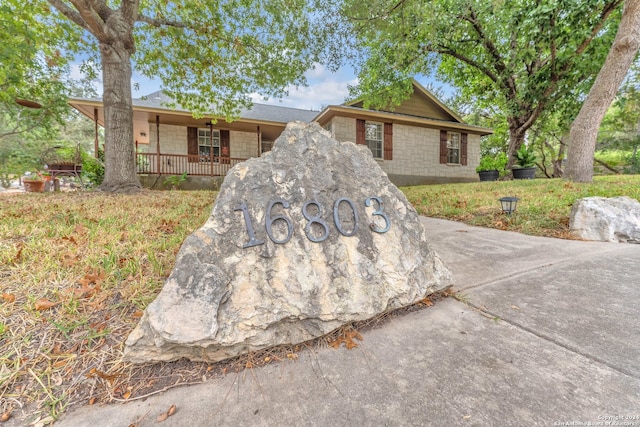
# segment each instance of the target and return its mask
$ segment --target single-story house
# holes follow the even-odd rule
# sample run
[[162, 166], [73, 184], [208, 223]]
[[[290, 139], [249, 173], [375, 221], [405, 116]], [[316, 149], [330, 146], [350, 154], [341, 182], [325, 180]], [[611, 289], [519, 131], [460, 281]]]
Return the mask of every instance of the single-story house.
[[[474, 181], [478, 180], [475, 170], [480, 158], [480, 137], [492, 133], [490, 129], [467, 124], [420, 84], [414, 80], [412, 96], [396, 108], [387, 110], [365, 109], [361, 100], [327, 107], [321, 112], [254, 103], [251, 109], [242, 111], [238, 120], [229, 123], [223, 119], [213, 120], [211, 116], [195, 120], [189, 111], [165, 107], [170, 100], [160, 91], [133, 101], [134, 119], [134, 141], [136, 145], [138, 173], [146, 176], [181, 175], [215, 177], [224, 176], [232, 166], [251, 157], [259, 156], [270, 149], [289, 121], [317, 122], [326, 129], [338, 140], [366, 144], [382, 168], [396, 185]], [[102, 99], [73, 98], [69, 101], [70, 105], [94, 121], [96, 125], [104, 125]]]

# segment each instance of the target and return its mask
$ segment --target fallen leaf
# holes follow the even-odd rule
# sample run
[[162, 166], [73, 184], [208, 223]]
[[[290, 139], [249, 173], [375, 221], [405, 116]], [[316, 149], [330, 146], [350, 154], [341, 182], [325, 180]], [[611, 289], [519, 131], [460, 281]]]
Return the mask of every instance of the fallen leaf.
[[119, 374], [108, 374], [98, 370], [96, 368], [92, 368], [85, 376], [89, 378], [93, 378], [98, 377], [102, 379], [106, 380], [111, 383], [118, 377], [121, 375]]
[[22, 252], [24, 248], [24, 244], [23, 242], [19, 242], [17, 245], [17, 252], [13, 259], [13, 264], [17, 264], [21, 259]]
[[136, 310], [131, 316], [134, 318], [140, 318], [142, 317], [144, 312], [141, 310]]
[[335, 340], [328, 343], [328, 345], [336, 349], [338, 349], [343, 342], [346, 348], [350, 350], [354, 348], [358, 347], [358, 345], [354, 340], [354, 338], [361, 341], [364, 339], [361, 334], [355, 330], [344, 332], [342, 336], [340, 336]]
[[64, 254], [63, 254], [61, 258], [61, 264], [65, 267], [71, 267], [75, 265], [79, 262], [79, 255], [71, 253], [72, 252], [68, 252]]
[[96, 397], [93, 397], [89, 399], [89, 405], [94, 405], [96, 401]]
[[0, 416], [0, 422], [4, 422], [8, 421], [11, 417], [11, 410], [9, 410], [7, 411], [1, 415]]
[[41, 311], [46, 310], [55, 306], [59, 304], [59, 302], [52, 302], [45, 298], [42, 298], [35, 302], [35, 309], [39, 311]]
[[4, 293], [3, 292], [2, 297], [7, 303], [12, 303], [14, 302], [16, 298], [14, 294]]
[[512, 305], [511, 308], [513, 309], [520, 310], [520, 307], [516, 306], [517, 305]]
[[429, 306], [433, 306], [434, 304], [428, 297], [418, 301], [424, 305]]
[[167, 412], [160, 414], [157, 418], [157, 422], [159, 423], [164, 421], [169, 417], [175, 414], [176, 410], [176, 405], [171, 405], [171, 406]]
[[77, 224], [74, 229], [74, 230], [77, 234], [82, 236], [88, 232], [88, 229], [80, 224]]
[[62, 237], [62, 240], [65, 240], [73, 244], [77, 245], [77, 241], [76, 240], [73, 236], [68, 236], [70, 237]]
[[293, 360], [298, 359], [298, 355], [294, 353], [288, 353], [287, 356], [290, 360]]

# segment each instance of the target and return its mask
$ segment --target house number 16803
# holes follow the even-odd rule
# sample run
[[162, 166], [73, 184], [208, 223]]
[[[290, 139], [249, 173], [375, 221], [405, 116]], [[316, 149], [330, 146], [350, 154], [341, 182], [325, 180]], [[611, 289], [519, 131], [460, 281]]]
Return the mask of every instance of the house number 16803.
[[[283, 199], [276, 199], [269, 202], [266, 210], [265, 227], [268, 236], [275, 244], [286, 244], [293, 236], [293, 224], [290, 218], [280, 214], [273, 215], [273, 208], [277, 205], [281, 205], [283, 209], [290, 209], [290, 203]], [[312, 200], [304, 203], [302, 207], [302, 215], [307, 221], [304, 228], [305, 234], [310, 241], [319, 243], [327, 239], [330, 232], [329, 224], [323, 219], [323, 207], [319, 202]], [[335, 201], [333, 208], [333, 222], [339, 233], [347, 237], [354, 236], [358, 230], [358, 213], [354, 202], [348, 198], [342, 197]], [[371, 216], [383, 218], [385, 227], [380, 227], [373, 222], [369, 223], [371, 230], [378, 233], [386, 233], [390, 228], [391, 222], [384, 210], [383, 202], [377, 195], [365, 199], [365, 206], [375, 208]], [[242, 247], [246, 248], [264, 244], [264, 240], [257, 239], [246, 201], [235, 207], [233, 211], [242, 211], [249, 240]], [[346, 231], [339, 215], [339, 209], [342, 203], [347, 203], [353, 214], [353, 228]], [[286, 236], [276, 237], [273, 231], [274, 224], [280, 220], [286, 228]]]

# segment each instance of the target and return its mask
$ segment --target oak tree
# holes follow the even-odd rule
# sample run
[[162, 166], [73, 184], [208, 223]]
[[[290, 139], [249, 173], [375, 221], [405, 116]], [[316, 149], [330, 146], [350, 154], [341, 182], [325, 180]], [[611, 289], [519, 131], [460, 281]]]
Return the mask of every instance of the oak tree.
[[132, 67], [145, 76], [161, 79], [164, 89], [177, 103], [197, 116], [206, 112], [231, 118], [237, 115], [242, 107], [250, 105], [249, 93], [255, 92], [269, 98], [285, 95], [287, 87], [306, 83], [303, 74], [327, 52], [327, 27], [316, 23], [322, 16], [314, 0], [266, 0], [258, 2], [246, 0], [229, 0], [207, 1], [181, 0], [176, 2], [128, 0], [46, 0], [50, 4], [53, 17], [61, 22], [72, 22], [79, 31], [81, 47], [87, 52], [100, 53], [96, 59], [102, 70], [105, 131], [105, 175], [101, 190], [113, 192], [135, 192], [141, 187], [136, 174], [133, 129], [131, 81]]
[[524, 141], [526, 133], [547, 110], [562, 99], [577, 100], [586, 93], [605, 58], [615, 34], [622, 0], [590, 0], [570, 2], [559, 0], [536, 1], [530, 0], [497, 1], [441, 0], [426, 2], [419, 0], [379, 0], [372, 4], [351, 0], [343, 0], [343, 11], [363, 51], [363, 60], [359, 65], [359, 91], [367, 96], [369, 106], [383, 106], [397, 103], [408, 96], [408, 78], [420, 74], [433, 75], [453, 84], [465, 95], [483, 105], [497, 104], [504, 111], [509, 131], [508, 158], [512, 166], [512, 155]]
[[640, 47], [640, 0], [625, 0], [622, 16], [616, 37], [605, 61], [580, 111], [571, 126], [569, 148], [565, 178], [577, 182], [591, 182], [593, 175], [593, 161], [599, 127], [606, 112], [613, 100], [636, 56]]

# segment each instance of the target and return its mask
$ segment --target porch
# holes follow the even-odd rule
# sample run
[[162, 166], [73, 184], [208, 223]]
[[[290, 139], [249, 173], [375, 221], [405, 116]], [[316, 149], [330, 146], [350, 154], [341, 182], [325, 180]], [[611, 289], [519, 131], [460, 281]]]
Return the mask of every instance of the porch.
[[188, 176], [225, 176], [233, 166], [248, 159], [245, 158], [219, 157], [194, 155], [170, 154], [146, 153], [136, 153], [137, 174], [142, 175], [180, 175], [186, 172]]

